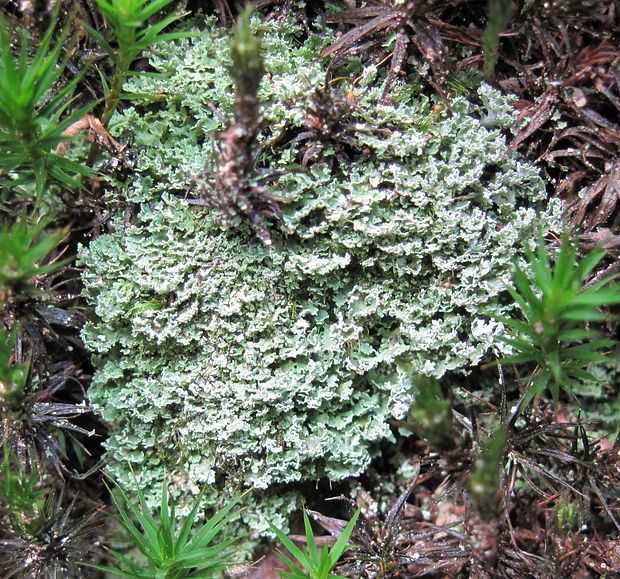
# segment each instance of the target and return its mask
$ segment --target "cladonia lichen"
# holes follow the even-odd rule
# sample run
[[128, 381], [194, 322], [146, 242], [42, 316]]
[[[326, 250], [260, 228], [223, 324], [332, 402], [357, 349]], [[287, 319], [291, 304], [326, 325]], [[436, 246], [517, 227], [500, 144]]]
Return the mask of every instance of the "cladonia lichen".
[[[133, 463], [140, 486], [155, 499], [164, 470], [173, 476], [175, 492], [187, 497], [208, 484], [207, 502], [240, 488], [254, 488], [256, 497], [278, 485], [270, 503], [283, 518], [294, 503], [280, 485], [326, 477], [337, 480], [363, 473], [381, 440], [394, 438], [388, 420], [403, 417], [414, 398], [407, 368], [436, 377], [469, 370], [494, 348], [501, 348], [496, 339], [503, 328], [488, 315], [504, 311], [502, 299], [514, 254], [535, 225], [548, 223], [554, 210], [540, 216], [535, 207], [545, 199], [543, 183], [533, 168], [509, 152], [497, 125], [510, 121], [506, 101], [488, 87], [482, 88], [483, 112], [460, 97], [440, 111], [411, 78], [394, 88], [395, 106], [380, 105], [381, 78], [375, 69], [366, 69], [356, 90], [357, 106], [353, 114], [360, 124], [388, 130], [383, 132], [360, 131], [348, 165], [332, 158], [329, 148], [305, 171], [299, 170], [300, 146], [286, 146], [286, 135], [303, 126], [309, 94], [325, 77], [324, 64], [316, 56], [330, 39], [299, 41], [299, 29], [279, 22], [262, 24], [267, 78], [261, 87], [263, 166], [288, 172], [277, 181], [275, 192], [289, 201], [282, 205], [284, 226], [272, 232], [273, 246], [266, 249], [243, 223], [224, 223], [217, 211], [187, 205], [183, 197], [190, 177], [213, 155], [215, 131], [222, 130], [233, 105], [226, 36], [207, 21], [200, 36], [158, 47], [150, 62], [163, 75], [133, 80], [126, 90], [135, 95], [135, 103], [111, 122], [116, 134], [130, 128], [141, 151], [134, 176], [115, 184], [117, 200], [140, 204], [140, 211], [131, 225], [117, 219], [114, 233], [100, 236], [81, 252], [86, 294], [97, 316], [84, 330], [85, 342], [94, 353], [98, 368], [90, 394], [94, 406], [115, 428], [107, 444], [111, 473], [125, 483]], [[268, 527], [252, 508], [243, 515], [259, 533]]]

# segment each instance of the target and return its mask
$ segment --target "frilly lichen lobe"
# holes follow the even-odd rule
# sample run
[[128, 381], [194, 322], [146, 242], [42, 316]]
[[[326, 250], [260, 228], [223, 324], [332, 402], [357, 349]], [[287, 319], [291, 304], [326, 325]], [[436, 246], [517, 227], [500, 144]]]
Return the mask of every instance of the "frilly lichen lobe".
[[[279, 179], [277, 193], [286, 198], [283, 232], [274, 232], [272, 249], [264, 248], [243, 224], [224, 224], [216, 212], [187, 206], [180, 195], [186, 176], [201, 168], [212, 149], [213, 132], [223, 126], [212, 110], [231, 111], [226, 40], [212, 32], [193, 40], [159, 47], [151, 62], [167, 76], [133, 80], [127, 91], [160, 96], [118, 116], [112, 125], [119, 131], [130, 125], [142, 150], [136, 175], [118, 188], [118, 197], [143, 204], [135, 223], [94, 240], [83, 252], [85, 292], [98, 317], [84, 329], [84, 340], [97, 357], [98, 369], [90, 394], [94, 405], [116, 428], [107, 445], [112, 472], [123, 482], [129, 479], [129, 463], [139, 465], [138, 481], [155, 502], [163, 470], [174, 474], [176, 492], [189, 496], [205, 483], [213, 487], [207, 501], [240, 487], [259, 489], [326, 476], [336, 480], [360, 474], [368, 466], [377, 442], [394, 437], [387, 420], [404, 416], [413, 400], [409, 370], [440, 377], [449, 372], [466, 372], [497, 345], [501, 324], [489, 320], [488, 313], [504, 311], [501, 299], [516, 250], [533, 226], [556, 219], [557, 207], [540, 216], [534, 207], [545, 198], [544, 186], [535, 170], [508, 151], [501, 133], [470, 114], [470, 103], [456, 98], [450, 110], [434, 114], [431, 101], [404, 84], [395, 89], [398, 107], [379, 105], [381, 87], [371, 69], [365, 71], [366, 90], [355, 113], [361, 122], [390, 128], [391, 136], [359, 132], [359, 148], [348, 168], [320, 162], [304, 173], [295, 170]], [[314, 38], [300, 45], [291, 26], [262, 25], [268, 78], [260, 90], [266, 125], [264, 143], [284, 127], [304, 125], [304, 100], [324, 75]], [[296, 148], [266, 147], [263, 161], [273, 169], [296, 169], [298, 160]], [[506, 122], [508, 108], [497, 92], [482, 87], [483, 114]], [[259, 533], [267, 527], [251, 508], [245, 516]]]

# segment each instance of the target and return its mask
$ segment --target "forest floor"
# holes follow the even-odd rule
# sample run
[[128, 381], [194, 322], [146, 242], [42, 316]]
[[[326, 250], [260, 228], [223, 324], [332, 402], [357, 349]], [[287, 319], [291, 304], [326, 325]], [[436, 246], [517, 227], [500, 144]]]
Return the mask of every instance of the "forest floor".
[[[502, 394], [489, 403], [466, 395], [451, 400], [449, 424], [439, 438], [420, 433], [388, 446], [360, 481], [356, 500], [349, 505], [351, 512], [365, 504], [352, 549], [335, 571], [347, 577], [620, 577], [620, 440], [609, 429], [620, 425], [613, 416], [603, 425], [588, 421], [587, 400], [579, 414], [564, 395], [556, 403], [539, 397], [517, 421]], [[264, 18], [298, 18], [312, 35], [325, 25], [341, 32], [338, 40], [323, 56], [338, 60], [354, 54], [389, 70], [385, 98], [389, 101], [389, 84], [399, 82], [409, 67], [427, 67], [428, 92], [448, 102], [455, 73], [468, 71], [513, 97], [519, 120], [505, 136], [510, 146], [538, 167], [547, 184], [549, 198], [559, 197], [582, 254], [601, 247], [605, 254], [586, 280], [586, 286], [620, 274], [620, 6], [615, 0], [561, 0], [546, 2], [455, 0], [305, 2], [261, 0], [256, 6]], [[41, 555], [36, 542], [0, 524], [0, 573], [5, 577], [89, 577], [100, 573], [79, 565], [80, 560], [104, 564], [108, 558], [102, 546], [118, 540], [110, 519], [101, 513], [113, 510], [102, 472], [107, 425], [87, 408], [88, 388], [94, 370], [79, 331], [90, 314], [82, 298], [78, 267], [72, 257], [52, 278], [41, 277], [39, 289], [54, 295], [52, 302], [30, 298], [22, 303], [2, 287], [4, 332], [19, 329], [3, 363], [8, 369], [30, 364], [30, 373], [45, 376], [31, 392], [28, 417], [11, 415], [11, 401], [0, 391], [5, 481], [10, 474], [9, 448], [13, 447], [20, 461], [37, 463], [37, 485], [58, 497], [46, 502], [47, 536], [72, 536], [73, 553], [57, 546]], [[61, 244], [51, 252], [53, 260], [75, 255], [78, 245], [105, 231], [114, 213], [127, 209], [107, 203], [106, 179], [91, 174], [80, 189], [64, 182], [58, 196], [62, 208], [45, 228], [66, 228]], [[65, 82], [79, 77], [76, 92], [101, 100], [112, 67], [88, 30], [104, 31], [103, 19], [89, 0], [72, 0], [62, 9], [60, 26], [72, 40]], [[108, 104], [100, 100], [78, 128], [97, 141], [101, 172], [132, 171], [133, 152], [111, 141], [103, 122]], [[2, 1], [3, 23], [28, 29], [32, 38], [43, 39], [51, 17], [46, 2]], [[317, 525], [337, 535], [347, 521], [336, 518], [344, 506], [323, 500], [336, 494], [326, 480], [302, 490]], [[231, 27], [240, 2], [187, 0], [174, 3], [174, 9], [216, 13], [222, 26]], [[269, 579], [284, 567], [268, 545], [264, 556], [252, 566], [229, 571], [231, 576]], [[32, 212], [32, 203], [17, 198], [0, 170], [3, 221], [14, 223], [23, 205]], [[509, 426], [499, 451], [483, 434], [490, 414]], [[617, 306], [605, 309], [606, 334], [613, 339], [617, 336]], [[409, 482], [394, 468], [394, 456], [407, 457]], [[611, 409], [618, 398], [618, 384], [608, 384], [604, 394]], [[0, 489], [0, 515], [9, 521], [12, 506]], [[94, 58], [98, 66], [76, 78], [85, 58]], [[148, 59], [137, 56], [131, 69], [148, 70]], [[518, 381], [519, 371], [507, 366], [505, 380]], [[446, 413], [446, 407], [436, 406], [429, 412]], [[326, 534], [318, 543], [334, 544]], [[75, 559], [75, 565], [58, 562], [64, 558]], [[303, 546], [305, 535], [292, 536]]]

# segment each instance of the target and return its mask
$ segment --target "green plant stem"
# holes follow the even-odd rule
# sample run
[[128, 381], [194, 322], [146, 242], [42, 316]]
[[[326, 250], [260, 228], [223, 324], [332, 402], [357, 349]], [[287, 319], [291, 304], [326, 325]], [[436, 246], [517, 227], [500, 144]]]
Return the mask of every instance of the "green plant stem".
[[[110, 120], [117, 108], [122, 92], [122, 88], [128, 75], [129, 69], [131, 62], [127, 62], [122, 57], [118, 59], [120, 63], [116, 68], [110, 87], [110, 91], [105, 95], [104, 101], [105, 103], [104, 110], [101, 116], [101, 122], [103, 127], [107, 129]], [[92, 167], [94, 163], [100, 148], [99, 144], [95, 141], [91, 146], [86, 163], [88, 167]]]
[[130, 62], [125, 62], [123, 58], [118, 59], [123, 63], [116, 68], [110, 88], [110, 92], [105, 96], [105, 107], [101, 117], [101, 121], [106, 130], [109, 122], [117, 107], [120, 100], [123, 85], [127, 77], [129, 70]]
[[[170, 4], [172, 0], [96, 0], [99, 10], [113, 34], [118, 46], [118, 53], [98, 30], [87, 27], [91, 35], [96, 39], [115, 65], [114, 75], [109, 86], [103, 78], [105, 94], [104, 99], [105, 103], [100, 122], [106, 129], [121, 99], [123, 86], [128, 76], [131, 63], [146, 49], [162, 41], [176, 39], [188, 36], [186, 32], [161, 32], [166, 28], [187, 14], [169, 14], [149, 26], [149, 19]], [[94, 142], [89, 153], [87, 165], [92, 167], [100, 147]]]

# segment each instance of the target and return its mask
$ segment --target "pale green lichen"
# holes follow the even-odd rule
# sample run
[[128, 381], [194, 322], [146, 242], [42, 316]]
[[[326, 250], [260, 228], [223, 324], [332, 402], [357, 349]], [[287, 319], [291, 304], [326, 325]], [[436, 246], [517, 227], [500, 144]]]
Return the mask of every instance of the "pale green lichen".
[[[293, 171], [279, 179], [277, 194], [285, 197], [283, 233], [273, 232], [273, 249], [265, 249], [243, 223], [222, 224], [217, 212], [185, 205], [182, 195], [189, 178], [213, 152], [213, 131], [222, 129], [232, 105], [226, 38], [208, 24], [200, 37], [158, 47], [150, 63], [165, 75], [160, 78], [137, 78], [127, 87], [139, 105], [116, 117], [111, 127], [118, 132], [130, 127], [142, 149], [136, 174], [118, 186], [118, 200], [143, 203], [135, 222], [127, 226], [117, 219], [115, 233], [101, 236], [82, 251], [85, 291], [98, 317], [84, 329], [84, 340], [96, 356], [98, 369], [90, 394], [93, 404], [115, 428], [107, 444], [110, 469], [123, 483], [129, 480], [129, 464], [134, 464], [139, 483], [152, 500], [158, 495], [163, 470], [173, 474], [177, 493], [195, 494], [201, 484], [211, 485], [208, 502], [241, 487], [268, 491], [275, 486], [327, 476], [336, 480], [362, 473], [376, 450], [375, 443], [393, 437], [387, 420], [403, 417], [414, 399], [407, 368], [438, 377], [453, 371], [466, 372], [494, 347], [502, 326], [487, 315], [503, 311], [502, 296], [516, 250], [535, 224], [548, 222], [556, 208], [541, 218], [534, 207], [545, 198], [544, 187], [535, 170], [508, 151], [500, 131], [482, 126], [462, 97], [438, 114], [413, 83], [395, 86], [396, 107], [377, 104], [381, 91], [375, 70], [366, 70], [354, 115], [359, 122], [390, 129], [390, 137], [362, 131], [351, 165], [333, 169], [328, 161], [312, 165], [307, 172]], [[273, 169], [297, 169], [300, 149], [269, 145], [269, 140], [283, 130], [304, 125], [306, 100], [313, 87], [323, 82], [325, 70], [315, 56], [322, 48], [317, 38], [298, 43], [295, 28], [281, 23], [263, 24], [267, 79], [261, 89], [265, 122], [263, 160]], [[280, 514], [273, 522], [281, 528], [294, 498], [275, 489], [262, 511]], [[506, 123], [507, 104], [485, 87], [485, 116], [497, 102], [497, 123]], [[253, 508], [243, 516], [260, 533], [267, 527]]]

